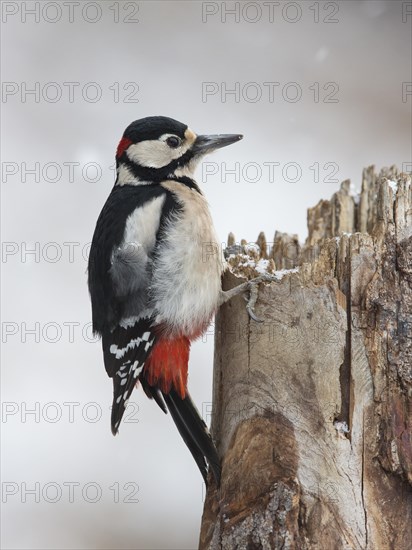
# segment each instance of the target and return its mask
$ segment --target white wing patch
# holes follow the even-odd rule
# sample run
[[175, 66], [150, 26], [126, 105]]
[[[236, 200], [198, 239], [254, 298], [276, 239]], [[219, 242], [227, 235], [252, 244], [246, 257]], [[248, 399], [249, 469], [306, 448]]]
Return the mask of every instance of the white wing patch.
[[159, 228], [162, 209], [166, 196], [162, 195], [153, 199], [142, 206], [135, 209], [127, 218], [123, 242], [123, 246], [131, 245], [142, 246], [146, 252], [150, 251], [154, 246], [156, 241], [156, 234]]
[[[144, 361], [139, 367], [139, 361], [137, 360], [132, 363], [128, 361], [123, 365], [120, 368], [115, 374], [120, 378], [120, 385], [125, 386], [130, 378], [136, 379], [142, 371], [144, 367]], [[126, 390], [125, 392], [121, 394], [117, 397], [116, 402], [118, 405], [123, 400], [127, 399], [127, 394], [130, 393]], [[117, 346], [112, 345], [110, 349], [110, 353], [116, 353], [116, 358], [118, 358], [117, 353], [122, 352], [123, 356], [125, 348], [117, 351]], [[152, 346], [154, 341], [153, 337], [151, 341], [150, 339], [146, 344], [145, 349]], [[127, 372], [121, 372], [127, 368], [125, 367], [129, 367]], [[140, 338], [136, 340], [142, 341]], [[126, 406], [126, 401], [125, 401], [124, 405]]]
[[123, 238], [119, 246], [112, 251], [110, 272], [116, 296], [123, 297], [135, 293], [134, 300], [128, 302], [130, 311], [125, 309], [125, 314], [135, 313], [146, 308], [147, 287], [149, 283], [148, 278], [148, 266], [151, 261], [150, 256], [156, 243], [156, 236], [160, 223], [162, 210], [166, 195], [164, 194], [135, 209], [127, 218]]
[[[145, 345], [146, 352], [153, 343], [154, 340], [148, 341], [150, 333], [145, 333], [142, 338], [138, 337], [129, 341], [126, 346], [122, 348], [118, 348], [117, 344], [112, 344], [110, 347], [110, 353], [114, 354], [117, 359], [121, 359], [130, 349], [134, 349], [137, 346], [143, 341], [147, 342]], [[144, 339], [145, 334], [148, 336]]]

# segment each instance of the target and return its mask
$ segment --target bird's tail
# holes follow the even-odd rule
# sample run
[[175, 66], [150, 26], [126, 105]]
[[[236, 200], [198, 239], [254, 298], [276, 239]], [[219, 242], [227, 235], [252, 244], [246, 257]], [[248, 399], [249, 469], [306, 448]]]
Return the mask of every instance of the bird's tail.
[[217, 451], [209, 431], [206, 425], [187, 391], [185, 397], [181, 398], [175, 390], [172, 390], [168, 393], [163, 393], [163, 398], [178, 429], [184, 441], [191, 453], [197, 464], [205, 482], [207, 485], [208, 463], [218, 486], [220, 483], [221, 468]]

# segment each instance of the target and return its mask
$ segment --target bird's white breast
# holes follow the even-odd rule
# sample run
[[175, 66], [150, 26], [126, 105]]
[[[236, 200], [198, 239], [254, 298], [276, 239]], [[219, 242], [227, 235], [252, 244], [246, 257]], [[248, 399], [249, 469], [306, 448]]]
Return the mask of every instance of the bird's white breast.
[[182, 207], [181, 211], [175, 213], [166, 226], [163, 241], [156, 255], [151, 288], [155, 301], [155, 308], [158, 314], [156, 320], [172, 328], [171, 333], [183, 333], [189, 337], [206, 327], [217, 308], [221, 285], [221, 276], [224, 266], [221, 251], [207, 203], [203, 195], [178, 182], [168, 181], [161, 184], [172, 192]]

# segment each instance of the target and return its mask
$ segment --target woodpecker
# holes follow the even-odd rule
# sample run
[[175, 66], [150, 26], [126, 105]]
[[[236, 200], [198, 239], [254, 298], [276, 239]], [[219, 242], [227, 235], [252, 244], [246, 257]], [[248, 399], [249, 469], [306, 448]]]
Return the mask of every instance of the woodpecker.
[[225, 266], [220, 253], [211, 254], [204, 261], [204, 247], [218, 242], [206, 199], [194, 178], [195, 167], [204, 155], [242, 139], [243, 135], [197, 135], [186, 125], [168, 117], [154, 116], [135, 121], [127, 127], [117, 147], [116, 158], [117, 177], [113, 188], [98, 218], [89, 255], [88, 283], [92, 306], [93, 331], [102, 338], [104, 363], [108, 375], [113, 379], [112, 432], [116, 435], [133, 388], [139, 383], [148, 397], [153, 399], [165, 413], [169, 411], [183, 439], [193, 456], [206, 483], [209, 465], [218, 484], [220, 476], [219, 458], [212, 439], [188, 392], [187, 385], [190, 344], [204, 333], [220, 304], [235, 293], [223, 297], [220, 279]]

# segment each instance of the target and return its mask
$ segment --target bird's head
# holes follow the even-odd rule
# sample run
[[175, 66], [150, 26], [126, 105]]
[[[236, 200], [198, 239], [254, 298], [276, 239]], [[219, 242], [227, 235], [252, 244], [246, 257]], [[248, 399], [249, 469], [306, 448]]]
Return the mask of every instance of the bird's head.
[[117, 184], [125, 184], [158, 182], [169, 178], [192, 177], [197, 164], [204, 155], [215, 150], [238, 141], [244, 136], [236, 134], [197, 135], [186, 125], [171, 118], [160, 116], [154, 116], [141, 119], [133, 122], [126, 129], [117, 149], [116, 160], [118, 177]]

